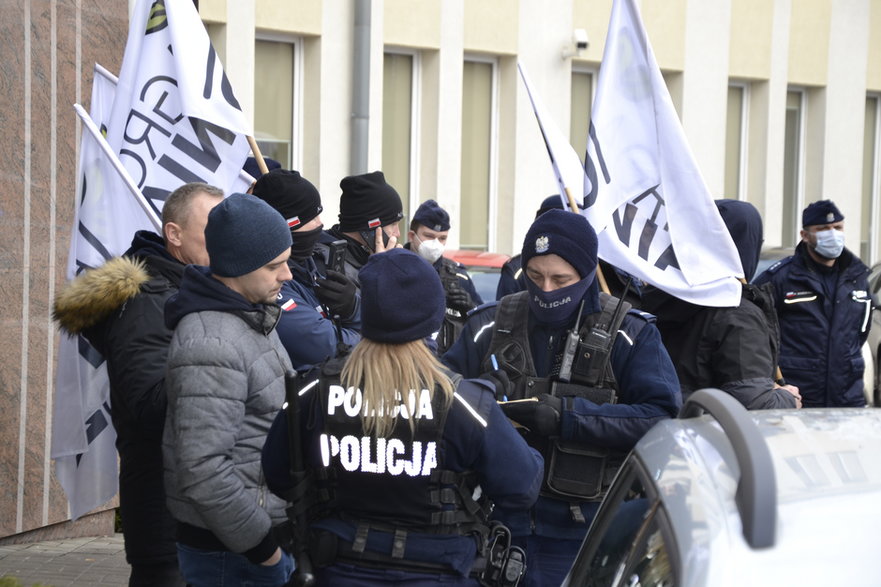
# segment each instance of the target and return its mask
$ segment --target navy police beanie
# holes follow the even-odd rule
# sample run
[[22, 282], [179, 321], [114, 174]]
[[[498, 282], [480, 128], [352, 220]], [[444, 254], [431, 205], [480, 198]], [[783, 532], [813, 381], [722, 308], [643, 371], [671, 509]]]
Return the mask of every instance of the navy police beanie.
[[422, 203], [413, 215], [412, 221], [435, 231], [446, 231], [450, 229], [449, 214], [442, 208], [438, 204], [435, 200], [429, 199]]
[[296, 171], [276, 169], [258, 178], [253, 189], [253, 194], [270, 205], [284, 217], [289, 227], [293, 230], [300, 228], [320, 214], [323, 209], [319, 192], [311, 182], [304, 178]]
[[370, 173], [346, 177], [341, 180], [340, 185], [342, 192], [340, 199], [339, 228], [342, 232], [353, 232], [373, 230], [378, 227], [396, 223], [403, 218], [401, 200], [395, 189], [385, 181], [384, 174], [380, 171]]
[[582, 279], [594, 272], [597, 266], [597, 249], [598, 243], [595, 231], [584, 216], [563, 210], [551, 209], [534, 220], [525, 237], [521, 254], [522, 268], [526, 268], [530, 259], [537, 256], [555, 254], [562, 258], [574, 267]]
[[291, 233], [283, 217], [267, 203], [252, 195], [237, 193], [233, 193], [210, 211], [205, 231], [206, 248], [210, 258], [210, 267], [213, 274], [224, 277], [239, 277], [264, 266], [292, 246]]
[[[262, 175], [255, 157], [249, 156], [246, 160], [243, 166], [243, 170], [257, 180]], [[280, 168], [281, 164], [277, 161], [268, 157], [264, 157], [264, 161], [269, 171]]]
[[381, 343], [400, 344], [428, 337], [440, 329], [445, 313], [445, 294], [437, 271], [422, 258], [406, 249], [396, 248], [382, 253], [371, 255], [358, 274], [361, 284], [361, 333], [364, 338]]
[[808, 205], [804, 210], [802, 216], [802, 226], [805, 227], [815, 225], [822, 225], [842, 221], [844, 217], [834, 203], [830, 200], [819, 200]]

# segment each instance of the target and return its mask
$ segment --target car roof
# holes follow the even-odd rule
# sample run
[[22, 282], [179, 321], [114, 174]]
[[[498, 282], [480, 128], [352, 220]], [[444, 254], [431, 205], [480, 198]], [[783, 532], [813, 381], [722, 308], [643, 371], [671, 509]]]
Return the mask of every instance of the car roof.
[[767, 471], [758, 478], [759, 492], [764, 485], [776, 492], [776, 535], [772, 547], [751, 548], [744, 537], [742, 515], [736, 497], [740, 468], [729, 436], [712, 416], [669, 420], [656, 425], [638, 444], [634, 453], [656, 484], [672, 524], [675, 541], [682, 560], [682, 585], [740, 585], [744, 584], [851, 585], [881, 583], [881, 569], [875, 562], [881, 518], [881, 410], [851, 408], [754, 411], [747, 414], [757, 427], [770, 452], [774, 477], [769, 484]]
[[486, 252], [478, 250], [458, 249], [446, 249], [443, 255], [468, 267], [485, 267], [500, 268], [509, 258], [509, 256], [501, 253]]

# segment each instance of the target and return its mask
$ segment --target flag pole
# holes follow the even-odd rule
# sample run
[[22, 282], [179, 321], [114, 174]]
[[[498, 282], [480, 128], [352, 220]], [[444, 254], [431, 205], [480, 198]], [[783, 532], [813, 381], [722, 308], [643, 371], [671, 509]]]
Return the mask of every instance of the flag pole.
[[[598, 259], [596, 273], [600, 289], [604, 293], [611, 295], [611, 293]], [[567, 197], [571, 212], [578, 214], [579, 210], [577, 203], [572, 195], [568, 186], [564, 187], [566, 197]], [[626, 296], [626, 292], [622, 292], [622, 297]]]
[[256, 141], [253, 137], [249, 135], [247, 139], [261, 174], [267, 174], [269, 171], [258, 145]]
[[87, 112], [78, 104], [74, 104], [74, 108], [83, 123], [85, 128], [93, 137], [111, 164], [144, 212], [148, 219], [154, 227], [157, 233], [162, 234], [162, 223], [156, 212], [147, 201], [102, 134]]

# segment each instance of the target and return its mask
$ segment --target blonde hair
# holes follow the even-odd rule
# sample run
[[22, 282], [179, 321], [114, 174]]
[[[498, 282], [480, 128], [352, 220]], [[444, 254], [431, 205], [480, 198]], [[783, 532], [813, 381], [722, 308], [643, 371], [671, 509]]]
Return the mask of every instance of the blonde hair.
[[[362, 339], [355, 347], [341, 371], [341, 382], [344, 388], [354, 387], [361, 389], [364, 409], [361, 414], [363, 431], [377, 438], [388, 437], [396, 426], [398, 410], [393, 409], [400, 404], [408, 405], [411, 415], [415, 410], [415, 406], [409, 406], [411, 392], [415, 392], [417, 407], [419, 392], [426, 389], [433, 400], [437, 392], [442, 393], [445, 409], [452, 401], [454, 390], [453, 383], [438, 360], [421, 339], [401, 344], [390, 344]], [[411, 416], [408, 420], [411, 433], [415, 433], [416, 417]]]

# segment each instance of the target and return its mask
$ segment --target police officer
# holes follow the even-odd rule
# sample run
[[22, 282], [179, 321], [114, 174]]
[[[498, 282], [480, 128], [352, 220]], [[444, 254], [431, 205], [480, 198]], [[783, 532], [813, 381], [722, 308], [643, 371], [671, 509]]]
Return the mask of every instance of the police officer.
[[450, 228], [449, 214], [432, 199], [428, 199], [419, 206], [413, 216], [408, 233], [408, 243], [403, 247], [415, 252], [433, 265], [440, 277], [445, 290], [446, 313], [442, 327], [437, 336], [438, 353], [441, 354], [451, 347], [462, 328], [467, 312], [483, 303], [464, 265], [443, 256]]
[[780, 368], [786, 380], [799, 388], [804, 407], [864, 406], [862, 345], [866, 341], [871, 323], [872, 304], [867, 279], [869, 270], [853, 253], [844, 247], [844, 217], [832, 200], [820, 200], [809, 205], [803, 210], [801, 238], [794, 255], [777, 262], [755, 280], [757, 284], [772, 283], [775, 291], [775, 303], [781, 330]]
[[354, 345], [360, 338], [360, 297], [353, 282], [341, 273], [326, 269], [324, 274], [320, 274], [312, 257], [314, 248], [323, 231], [320, 214], [323, 209], [319, 192], [314, 185], [296, 171], [275, 169], [257, 179], [252, 191], [254, 195], [268, 203], [285, 218], [291, 230], [292, 239], [291, 256], [288, 263], [293, 278], [284, 283], [278, 296], [278, 303], [283, 310], [277, 328], [280, 339], [288, 352], [295, 370], [305, 371], [336, 355], [340, 345]]
[[528, 290], [504, 297], [499, 303], [485, 305], [472, 312], [460, 337], [442, 359], [451, 368], [469, 378], [482, 374], [496, 383], [498, 397], [507, 416], [525, 428], [527, 442], [543, 451], [547, 467], [541, 496], [533, 509], [516, 509], [501, 505], [493, 513], [511, 529], [516, 543], [527, 547], [527, 585], [559, 585], [567, 572], [621, 458], [656, 421], [676, 416], [682, 403], [676, 374], [650, 315], [626, 311], [629, 305], [599, 292], [595, 278], [597, 263], [597, 237], [584, 216], [560, 210], [551, 210], [538, 217], [527, 232], [522, 251]]
[[[499, 507], [526, 511], [536, 499], [542, 478], [542, 458], [528, 446], [508, 423], [485, 382], [462, 380], [445, 369], [422, 340], [441, 326], [444, 295], [438, 274], [416, 254], [399, 248], [371, 256], [361, 272], [362, 294], [362, 339], [348, 358], [330, 361], [317, 374], [306, 378], [299, 392], [306, 459], [330, 481], [331, 502], [323, 519], [312, 524], [315, 563], [319, 584], [336, 585], [436, 584], [477, 585], [471, 574], [487, 529], [488, 498]], [[282, 412], [273, 424], [262, 454], [268, 488], [282, 496], [291, 487], [286, 413]]]
[[339, 205], [339, 222], [323, 234], [316, 248], [315, 258], [321, 270], [329, 260], [329, 243], [343, 239], [346, 243], [345, 274], [355, 283], [356, 287], [360, 287], [358, 272], [371, 254], [396, 246], [401, 237], [399, 223], [403, 216], [401, 199], [394, 187], [387, 183], [381, 170], [369, 173], [345, 177], [340, 182], [341, 193]]
[[[521, 255], [517, 254], [504, 263], [502, 267], [499, 281], [497, 285], [496, 299], [500, 299], [506, 295], [522, 291], [526, 289], [526, 279], [523, 269]], [[559, 194], [554, 194], [544, 199], [536, 213], [535, 218], [552, 209], [562, 210], [563, 206], [561, 198]]]

